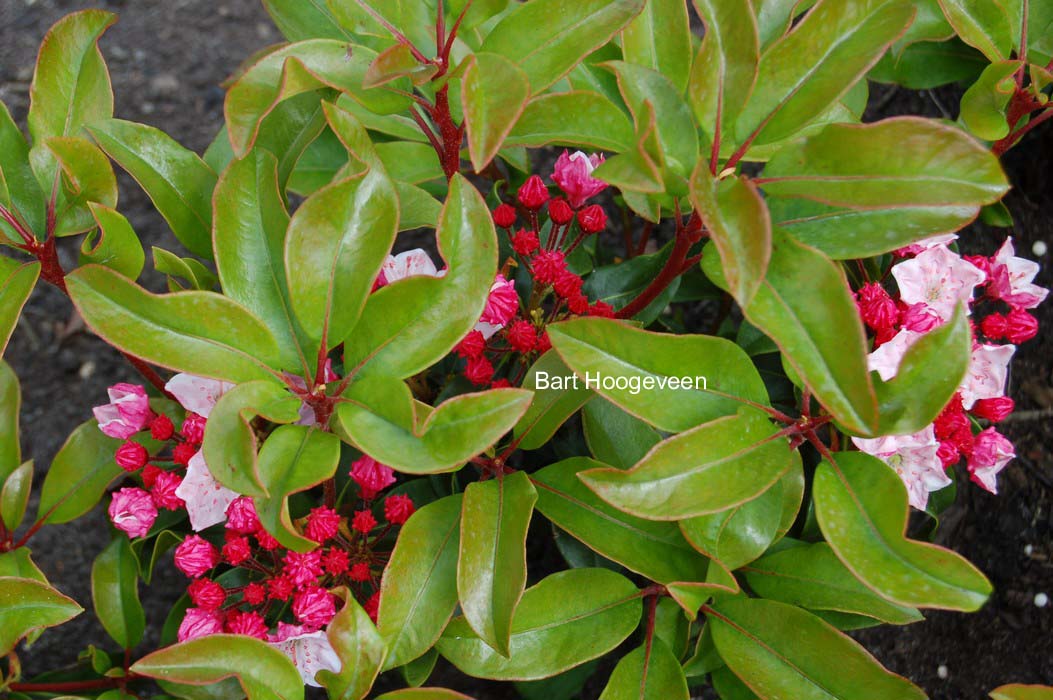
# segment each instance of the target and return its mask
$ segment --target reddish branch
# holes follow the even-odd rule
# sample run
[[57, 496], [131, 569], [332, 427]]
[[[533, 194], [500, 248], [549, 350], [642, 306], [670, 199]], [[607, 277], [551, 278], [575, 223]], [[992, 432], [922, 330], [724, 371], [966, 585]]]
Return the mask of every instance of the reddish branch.
[[678, 211], [676, 217], [677, 227], [674, 246], [663, 268], [653, 281], [634, 299], [615, 314], [619, 319], [631, 318], [644, 309], [651, 303], [678, 277], [690, 269], [702, 259], [700, 255], [688, 257], [691, 248], [704, 237], [704, 229], [697, 213], [693, 213], [686, 224], [682, 223]]

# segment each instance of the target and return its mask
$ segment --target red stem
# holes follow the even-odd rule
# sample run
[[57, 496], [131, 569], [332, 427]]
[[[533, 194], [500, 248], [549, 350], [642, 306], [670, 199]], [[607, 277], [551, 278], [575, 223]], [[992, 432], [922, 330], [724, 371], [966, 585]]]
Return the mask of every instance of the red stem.
[[1001, 156], [1016, 144], [1022, 138], [1034, 128], [1053, 117], [1053, 108], [1047, 107], [1043, 113], [1032, 119], [1024, 126], [996, 143], [992, 147], [992, 152], [997, 156]]
[[656, 278], [634, 299], [615, 314], [617, 318], [631, 318], [644, 309], [652, 302], [677, 278], [700, 260], [700, 256], [687, 257], [692, 246], [702, 238], [701, 222], [694, 214], [686, 226], [681, 223], [679, 213], [677, 213], [677, 228], [674, 246], [663, 268]]

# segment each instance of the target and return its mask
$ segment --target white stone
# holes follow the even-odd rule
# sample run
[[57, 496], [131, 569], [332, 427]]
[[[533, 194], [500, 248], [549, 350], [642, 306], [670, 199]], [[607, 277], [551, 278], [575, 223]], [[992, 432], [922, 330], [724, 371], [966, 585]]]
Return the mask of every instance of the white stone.
[[1049, 596], [1045, 593], [1041, 592], [1036, 594], [1034, 598], [1034, 603], [1036, 607], [1043, 608], [1047, 606], [1049, 602]]
[[1039, 240], [1034, 242], [1032, 248], [1032, 252], [1036, 257], [1040, 257], [1046, 254], [1048, 250], [1047, 244], [1043, 240]]

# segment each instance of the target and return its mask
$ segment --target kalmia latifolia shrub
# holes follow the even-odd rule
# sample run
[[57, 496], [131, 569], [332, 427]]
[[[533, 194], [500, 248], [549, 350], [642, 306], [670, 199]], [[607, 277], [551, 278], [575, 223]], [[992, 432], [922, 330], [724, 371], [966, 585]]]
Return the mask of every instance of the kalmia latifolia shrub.
[[[1050, 116], [1051, 1], [822, 0], [807, 3], [694, 0], [704, 32], [693, 33], [684, 0], [457, 0], [412, 2], [264, 0], [288, 42], [251, 57], [227, 84], [224, 127], [201, 158], [155, 128], [113, 118], [113, 96], [99, 38], [117, 18], [100, 10], [68, 15], [44, 39], [31, 90], [27, 140], [6, 110], [0, 111], [0, 335], [6, 343], [38, 278], [64, 292], [89, 328], [125, 357], [142, 379], [113, 385], [45, 470], [36, 515], [25, 519], [35, 468], [19, 456], [17, 377], [0, 364], [0, 692], [15, 697], [303, 698], [307, 684], [344, 700], [464, 699], [463, 694], [426, 685], [440, 656], [468, 676], [509, 682], [508, 697], [574, 697], [595, 674], [604, 699], [685, 700], [709, 684], [721, 698], [924, 698], [922, 689], [883, 668], [842, 630], [920, 622], [925, 609], [977, 611], [993, 591], [983, 573], [955, 553], [926, 542], [958, 490], [997, 490], [1015, 450], [998, 426], [1015, 408], [1005, 391], [1014, 350], [1038, 334], [1036, 266], [1015, 251], [1000, 156]], [[84, 611], [46, 581], [29, 550], [40, 528], [75, 521], [96, 507], [107, 510], [113, 539], [93, 562], [91, 608], [114, 644], [55, 661], [56, 671], [25, 678], [20, 661], [41, 632]], [[918, 88], [958, 81], [968, 84], [957, 123], [908, 116], [863, 123], [870, 80]], [[153, 250], [153, 269], [168, 281], [163, 295], [139, 286], [146, 254], [118, 205], [114, 162], [143, 187], [185, 251]], [[147, 638], [140, 589], [166, 559], [184, 576], [185, 594]], [[977, 218], [1007, 231], [998, 249], [978, 250], [968, 227]], [[80, 236], [78, 265], [62, 267], [57, 248]], [[1019, 699], [1044, 690], [1006, 685], [993, 696]]]

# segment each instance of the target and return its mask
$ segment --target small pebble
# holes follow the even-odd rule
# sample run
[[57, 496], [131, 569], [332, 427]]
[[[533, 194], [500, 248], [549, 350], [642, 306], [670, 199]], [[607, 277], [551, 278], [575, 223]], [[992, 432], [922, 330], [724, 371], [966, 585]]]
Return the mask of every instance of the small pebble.
[[1032, 248], [1032, 252], [1035, 256], [1040, 257], [1046, 254], [1048, 249], [1047, 244], [1043, 241], [1039, 240], [1034, 242]]
[[1030, 557], [1032, 554], [1034, 550], [1033, 545], [1029, 544], [1024, 547], [1024, 552], [1026, 556]]
[[94, 362], [88, 359], [79, 369], [78, 374], [82, 381], [90, 378], [94, 373], [96, 366]]
[[1034, 598], [1034, 603], [1036, 607], [1043, 608], [1047, 606], [1049, 602], [1048, 594], [1044, 593], [1037, 593]]
[[944, 680], [948, 678], [949, 674], [949, 671], [946, 665], [940, 665], [937, 670], [937, 674], [939, 678]]

